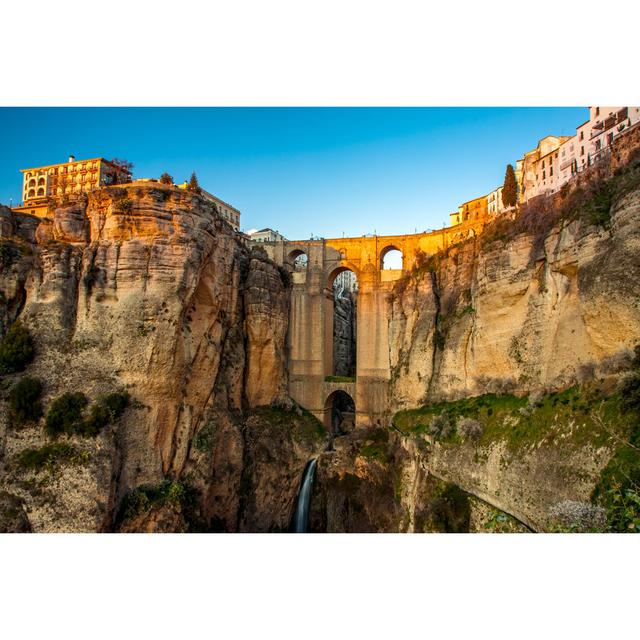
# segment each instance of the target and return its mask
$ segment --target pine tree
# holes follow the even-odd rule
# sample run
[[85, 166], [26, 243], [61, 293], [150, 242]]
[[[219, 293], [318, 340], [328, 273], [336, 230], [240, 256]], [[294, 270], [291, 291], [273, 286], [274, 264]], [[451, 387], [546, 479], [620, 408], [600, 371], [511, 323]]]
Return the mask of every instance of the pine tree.
[[160, 176], [159, 181], [160, 183], [169, 185], [173, 184], [173, 178], [169, 173], [165, 172]]
[[189, 181], [188, 188], [188, 189], [199, 193], [201, 189], [200, 188], [197, 177], [195, 171], [193, 171], [191, 177]]
[[516, 205], [517, 201], [517, 188], [514, 170], [512, 164], [507, 164], [502, 193], [502, 202], [504, 207], [508, 208]]

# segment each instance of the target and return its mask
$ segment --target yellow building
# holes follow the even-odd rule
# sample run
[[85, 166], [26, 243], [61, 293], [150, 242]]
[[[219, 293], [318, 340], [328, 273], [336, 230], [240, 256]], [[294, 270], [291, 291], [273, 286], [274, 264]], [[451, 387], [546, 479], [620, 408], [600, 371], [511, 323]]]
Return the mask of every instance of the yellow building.
[[487, 217], [488, 213], [488, 196], [483, 196], [466, 202], [459, 206], [458, 210], [459, 214], [459, 221], [463, 222], [479, 220]]
[[15, 210], [40, 216], [46, 215], [48, 210], [47, 198], [78, 194], [112, 184], [131, 182], [131, 171], [103, 158], [95, 158], [77, 161], [71, 155], [68, 162], [40, 167], [26, 169], [22, 169], [23, 179], [23, 206], [13, 208]]

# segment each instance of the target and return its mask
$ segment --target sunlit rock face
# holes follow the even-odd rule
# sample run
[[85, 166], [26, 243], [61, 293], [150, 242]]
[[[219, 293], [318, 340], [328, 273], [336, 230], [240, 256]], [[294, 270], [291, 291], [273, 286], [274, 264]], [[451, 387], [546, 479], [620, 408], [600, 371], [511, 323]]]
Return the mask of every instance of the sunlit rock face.
[[640, 192], [635, 191], [620, 201], [613, 211], [610, 230], [576, 221], [551, 230], [538, 245], [533, 237], [525, 234], [508, 243], [475, 241], [451, 249], [435, 271], [413, 278], [393, 296], [389, 310], [390, 360], [392, 369], [391, 394], [393, 409], [413, 407], [434, 399], [457, 398], [489, 392], [516, 391], [521, 394], [544, 388], [562, 388], [598, 374], [611, 374], [628, 355], [640, 336], [640, 277]]
[[[239, 235], [218, 216], [210, 204], [194, 194], [158, 184], [142, 186], [135, 184], [92, 191], [85, 200], [55, 209], [52, 220], [34, 219], [2, 208], [0, 219], [2, 241], [13, 253], [2, 265], [0, 317], [3, 333], [18, 316], [34, 337], [37, 355], [27, 373], [44, 381], [44, 404], [66, 391], [81, 391], [91, 400], [104, 393], [125, 389], [134, 400], [117, 427], [78, 444], [89, 453], [92, 462], [60, 470], [52, 486], [34, 496], [21, 491], [34, 530], [98, 530], [111, 528], [121, 497], [137, 486], [157, 483], [166, 477], [181, 478], [192, 452], [192, 440], [214, 411], [242, 437], [237, 416], [244, 409], [280, 402], [286, 398], [285, 338], [288, 319], [288, 293], [277, 267], [262, 254], [253, 253]], [[20, 484], [19, 472], [8, 469], [22, 449], [45, 444], [42, 425], [20, 431], [7, 428], [6, 419], [2, 421], [3, 485]], [[234, 437], [223, 439], [223, 458], [243, 450]], [[154, 522], [174, 522], [175, 514], [169, 520], [158, 518], [139, 525], [147, 529]]]

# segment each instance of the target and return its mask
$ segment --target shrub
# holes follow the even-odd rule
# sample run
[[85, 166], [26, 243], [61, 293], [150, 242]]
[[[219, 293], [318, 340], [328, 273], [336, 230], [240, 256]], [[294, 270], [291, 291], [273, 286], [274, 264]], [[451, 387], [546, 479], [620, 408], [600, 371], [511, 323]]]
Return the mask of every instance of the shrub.
[[42, 406], [39, 400], [42, 392], [42, 384], [40, 380], [30, 377], [24, 377], [12, 387], [8, 395], [9, 414], [11, 419], [14, 424], [23, 424], [30, 421], [37, 421], [42, 415]]
[[95, 437], [104, 427], [114, 422], [121, 416], [128, 404], [130, 398], [128, 392], [117, 392], [101, 396], [97, 400], [91, 407], [88, 418], [83, 423], [78, 431], [83, 435], [91, 436]]
[[133, 201], [129, 198], [123, 198], [115, 202], [114, 207], [116, 211], [122, 213], [126, 213], [130, 212], [133, 206]]
[[34, 346], [32, 338], [27, 328], [22, 325], [19, 321], [16, 321], [4, 337], [0, 343], [0, 374], [12, 373], [23, 370], [33, 359], [34, 355]]
[[51, 467], [59, 463], [83, 464], [88, 461], [89, 457], [88, 452], [81, 451], [69, 443], [52, 443], [36, 449], [27, 449], [21, 452], [17, 459], [18, 466], [24, 469], [36, 471], [44, 467]]
[[452, 435], [455, 430], [454, 426], [451, 422], [449, 415], [446, 412], [433, 417], [427, 431], [429, 435], [433, 436], [437, 440], [445, 439], [451, 435]]
[[169, 173], [165, 172], [160, 176], [159, 181], [160, 183], [169, 185], [173, 184], [173, 178]]
[[603, 531], [606, 527], [606, 515], [605, 510], [601, 507], [586, 503], [576, 501], [566, 500], [555, 505], [549, 510], [550, 524], [550, 529], [555, 532], [586, 532]]
[[622, 401], [623, 410], [637, 412], [640, 414], [640, 345], [636, 345], [634, 349], [634, 356], [630, 365], [634, 371], [627, 376], [622, 382], [620, 388], [620, 394]]
[[483, 425], [478, 421], [471, 418], [461, 417], [458, 421], [457, 427], [459, 435], [465, 440], [469, 439], [475, 442], [479, 440], [483, 433], [484, 429]]
[[193, 438], [193, 445], [198, 451], [205, 453], [213, 448], [213, 443], [216, 430], [215, 424], [209, 421], [201, 430], [197, 432]]
[[87, 403], [87, 400], [83, 393], [79, 392], [73, 393], [66, 393], [57, 398], [51, 403], [46, 416], [44, 429], [46, 433], [52, 436], [56, 436], [62, 433], [71, 434], [83, 431], [84, 426], [83, 419], [83, 411]]
[[154, 507], [159, 507], [169, 504], [177, 504], [182, 505], [190, 496], [190, 491], [182, 484], [176, 481], [170, 480], [165, 480], [157, 486], [146, 485], [139, 487], [127, 494], [123, 500], [119, 512], [118, 520], [120, 521], [132, 518], [148, 511]]
[[606, 499], [607, 508], [606, 512], [607, 516], [607, 520], [610, 530], [614, 532], [625, 532], [640, 533], [640, 496], [637, 491], [629, 488], [625, 489], [619, 486], [615, 486], [607, 492]]

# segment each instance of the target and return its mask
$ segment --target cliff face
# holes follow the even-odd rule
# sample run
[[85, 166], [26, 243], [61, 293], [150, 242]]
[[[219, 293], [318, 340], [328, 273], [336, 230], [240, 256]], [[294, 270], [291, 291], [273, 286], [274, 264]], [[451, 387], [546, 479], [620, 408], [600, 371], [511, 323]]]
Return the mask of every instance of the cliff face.
[[[63, 468], [44, 483], [16, 470], [15, 461], [20, 452], [46, 443], [41, 425], [20, 430], [10, 429], [4, 410], [1, 446], [3, 468], [2, 486], [23, 500], [34, 530], [109, 530], [122, 497], [137, 486], [158, 484], [165, 477], [181, 479], [198, 454], [192, 444], [200, 431], [216, 420], [215, 451], [223, 458], [242, 462], [244, 411], [286, 400], [285, 337], [288, 319], [288, 296], [276, 265], [250, 251], [204, 199], [171, 187], [134, 185], [104, 189], [91, 193], [85, 201], [56, 209], [52, 222], [2, 211], [3, 265], [0, 283], [0, 319], [4, 330], [18, 316], [34, 337], [37, 356], [26, 372], [44, 381], [43, 405], [66, 391], [81, 391], [90, 399], [117, 390], [126, 390], [134, 400], [116, 427], [109, 428], [95, 439], [78, 442], [92, 462]], [[236, 527], [241, 516], [226, 505], [221, 516], [211, 505], [203, 509], [209, 521], [216, 518]], [[40, 485], [36, 492], [24, 487], [30, 483]]]
[[516, 391], [521, 394], [540, 389], [565, 387], [598, 374], [612, 373], [630, 351], [640, 335], [640, 278], [640, 192], [636, 191], [623, 198], [613, 210], [609, 229], [577, 221], [553, 229], [540, 240], [524, 233], [508, 243], [481, 237], [451, 250], [432, 269], [418, 270], [398, 286], [390, 303], [389, 324], [392, 373], [391, 396], [394, 410], [422, 405], [435, 399], [450, 399], [489, 392]]
[[333, 355], [334, 374], [338, 376], [355, 376], [356, 366], [356, 294], [343, 290], [337, 290], [334, 295]]

